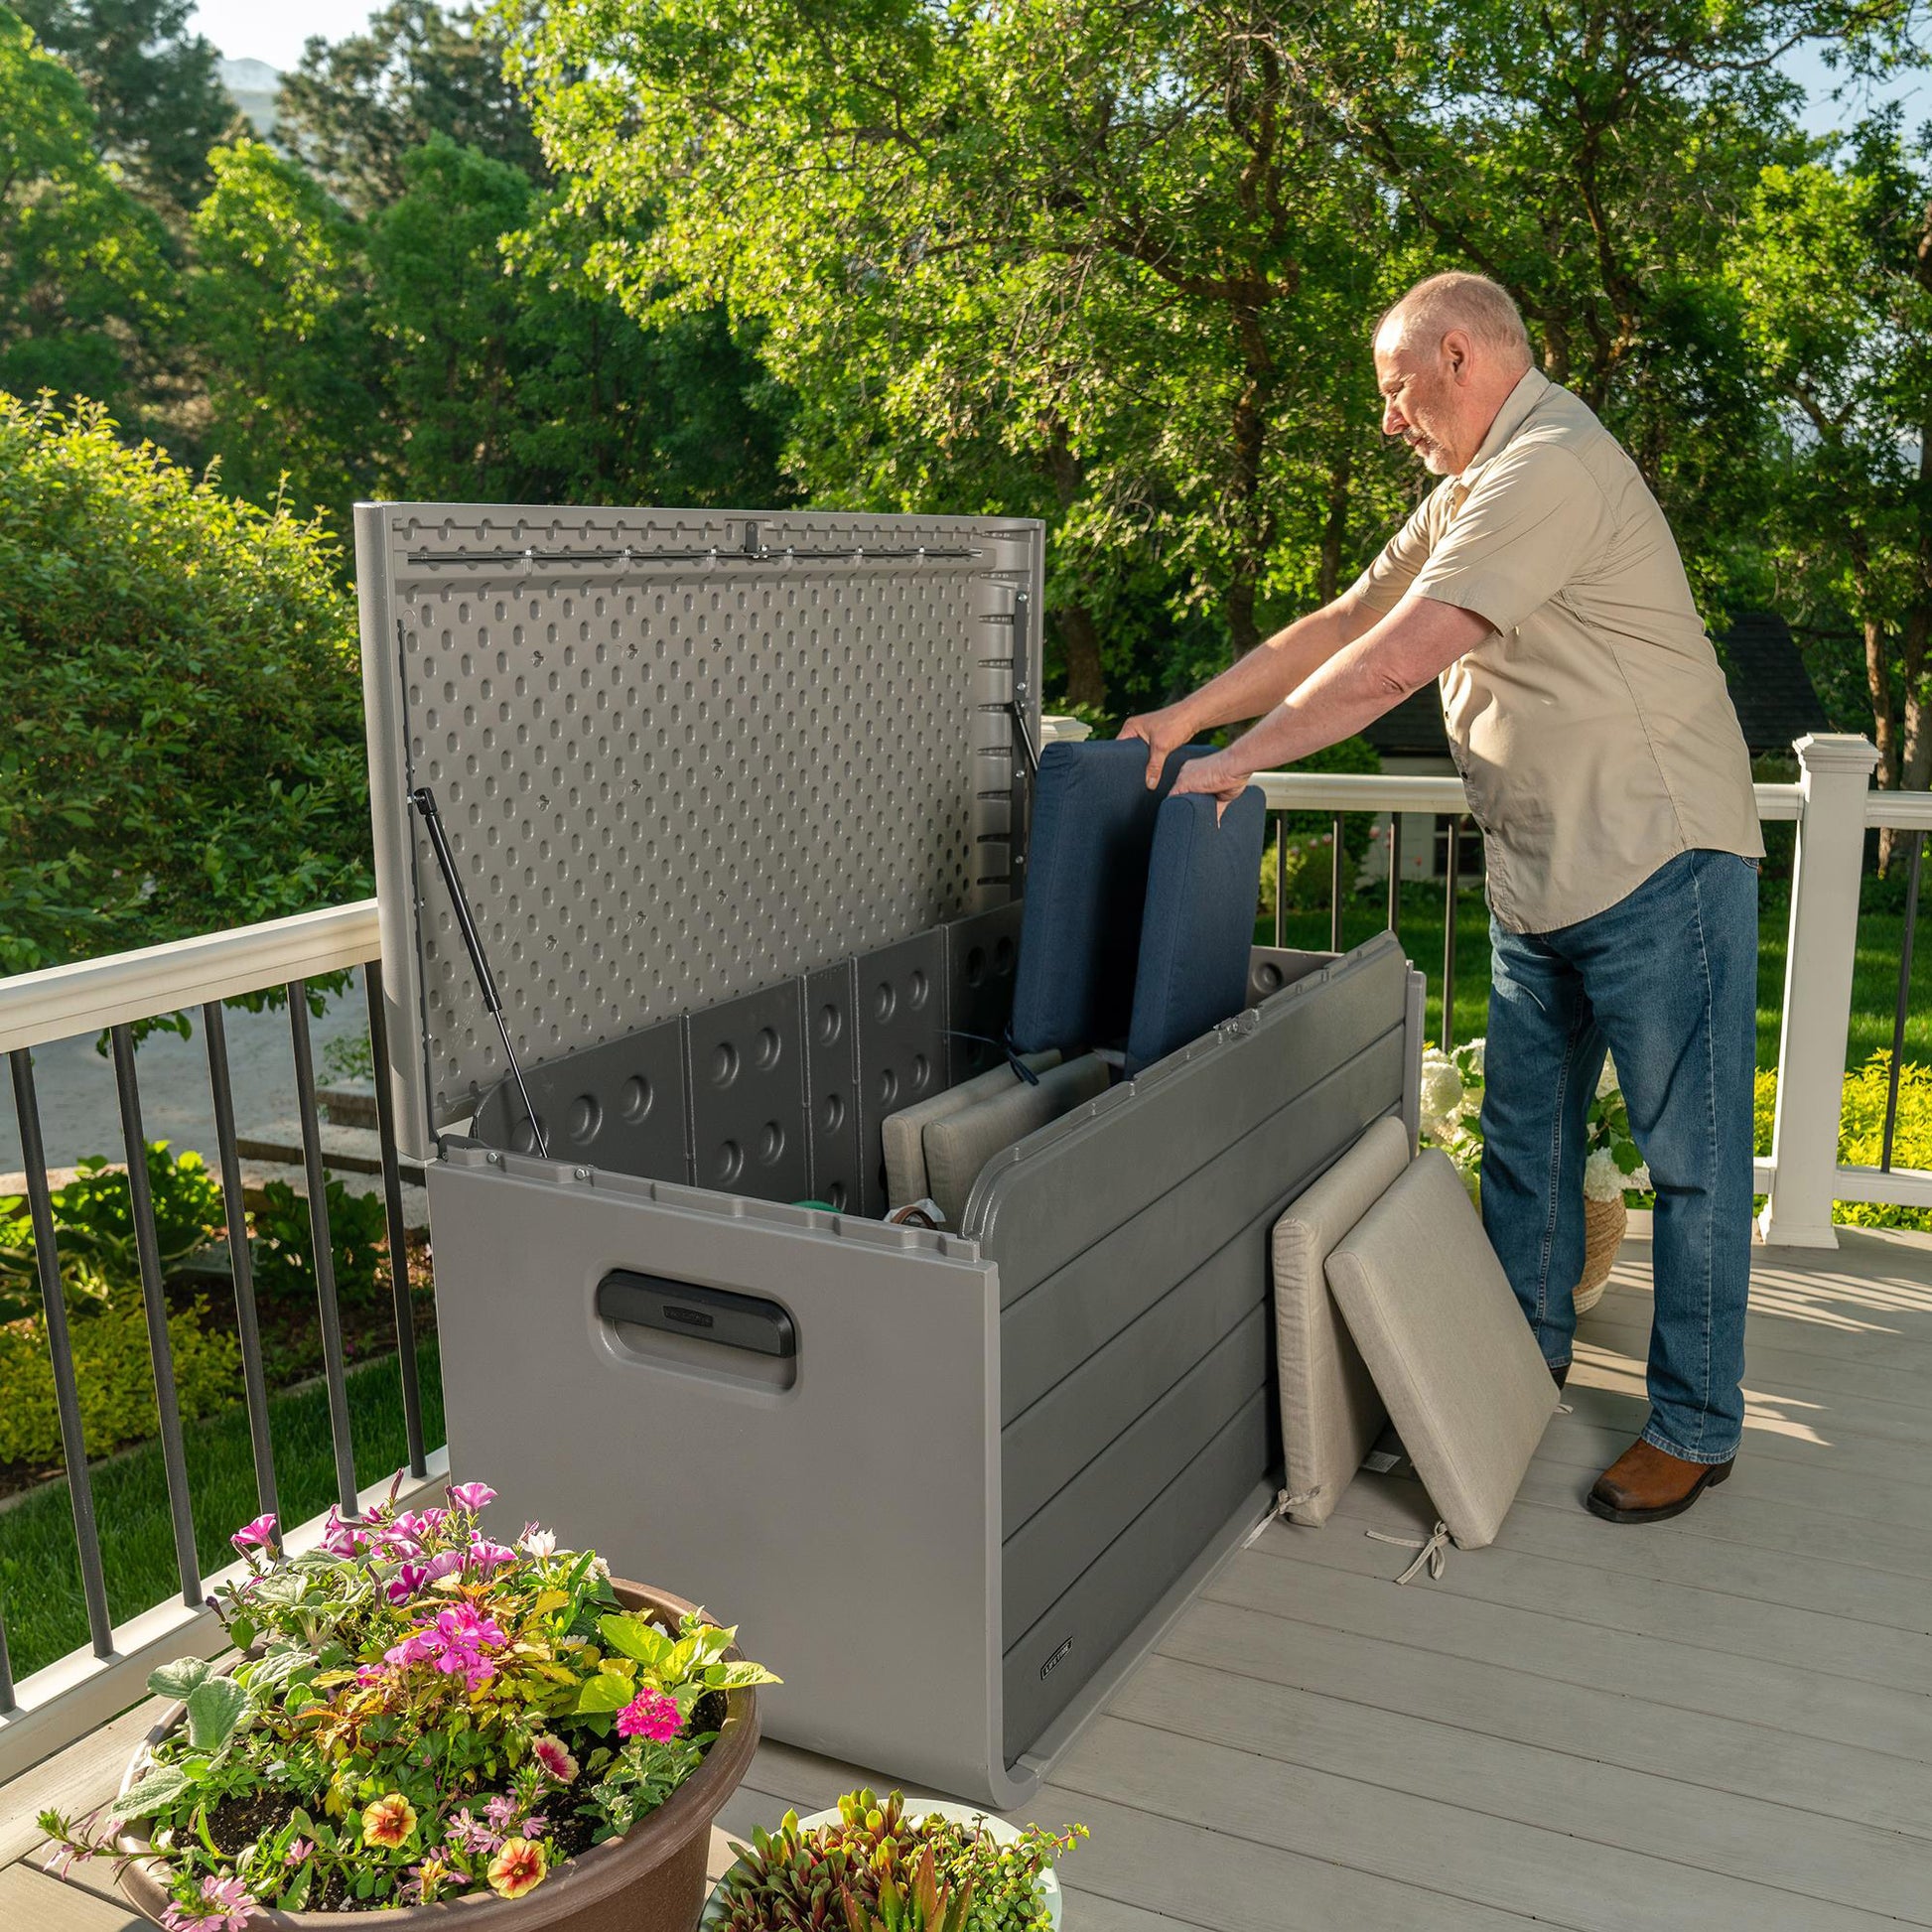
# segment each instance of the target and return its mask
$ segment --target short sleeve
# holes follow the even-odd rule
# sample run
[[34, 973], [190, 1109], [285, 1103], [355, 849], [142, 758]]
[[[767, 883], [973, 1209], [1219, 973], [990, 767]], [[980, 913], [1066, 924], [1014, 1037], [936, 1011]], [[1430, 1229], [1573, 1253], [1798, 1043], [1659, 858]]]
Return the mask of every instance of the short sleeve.
[[1599, 487], [1571, 452], [1544, 442], [1504, 453], [1486, 468], [1408, 588], [1415, 595], [1470, 611], [1506, 634], [1561, 592], [1596, 558], [1611, 526], [1610, 509]]
[[1432, 523], [1439, 489], [1427, 496], [1351, 587], [1354, 595], [1370, 611], [1383, 616], [1394, 609], [1430, 557], [1433, 542]]

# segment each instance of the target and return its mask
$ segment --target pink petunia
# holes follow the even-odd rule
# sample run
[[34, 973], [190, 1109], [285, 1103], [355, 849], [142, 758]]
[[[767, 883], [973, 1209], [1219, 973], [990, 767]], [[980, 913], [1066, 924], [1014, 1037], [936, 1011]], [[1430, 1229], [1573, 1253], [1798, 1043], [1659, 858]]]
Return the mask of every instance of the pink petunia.
[[478, 1536], [464, 1554], [467, 1567], [485, 1575], [491, 1570], [513, 1564], [516, 1559], [514, 1550]]
[[230, 1538], [231, 1544], [243, 1553], [257, 1549], [272, 1552], [278, 1536], [277, 1516], [273, 1513], [264, 1513], [236, 1531]]
[[663, 1742], [675, 1735], [682, 1723], [675, 1701], [661, 1691], [646, 1688], [617, 1714], [617, 1730], [621, 1737], [641, 1736], [650, 1741]]
[[399, 1604], [420, 1593], [431, 1578], [430, 1565], [405, 1561], [386, 1587], [386, 1596], [391, 1603]]
[[448, 1493], [455, 1507], [475, 1513], [482, 1510], [494, 1500], [497, 1492], [484, 1483], [479, 1481], [450, 1486]]
[[492, 1855], [502, 1843], [501, 1834], [490, 1830], [466, 1807], [455, 1815], [446, 1828], [446, 1837], [449, 1843], [459, 1849], [481, 1856]]
[[567, 1785], [574, 1781], [580, 1773], [578, 1762], [563, 1741], [553, 1735], [545, 1734], [535, 1739], [531, 1747], [533, 1757], [551, 1779], [558, 1784]]

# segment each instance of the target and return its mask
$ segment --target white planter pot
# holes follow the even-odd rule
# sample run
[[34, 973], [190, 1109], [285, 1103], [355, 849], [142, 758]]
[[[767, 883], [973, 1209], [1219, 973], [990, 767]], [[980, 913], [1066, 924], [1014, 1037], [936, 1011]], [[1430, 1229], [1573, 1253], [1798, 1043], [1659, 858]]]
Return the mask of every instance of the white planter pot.
[[[1022, 1836], [1019, 1829], [974, 1807], [937, 1800], [918, 1804], [907, 1801], [904, 1815], [914, 1821], [938, 1814], [949, 1821], [970, 1825], [982, 1821], [989, 1835], [1002, 1844], [1013, 1844]], [[1056, 1871], [1049, 1869], [1041, 1874], [1041, 1898], [1055, 1932], [1064, 1926], [1063, 1897]], [[697, 1932], [706, 1932], [723, 1922], [722, 1892], [726, 1877], [722, 1877], [709, 1893]], [[801, 1831], [837, 1823], [841, 1815], [835, 1807], [800, 1819]]]

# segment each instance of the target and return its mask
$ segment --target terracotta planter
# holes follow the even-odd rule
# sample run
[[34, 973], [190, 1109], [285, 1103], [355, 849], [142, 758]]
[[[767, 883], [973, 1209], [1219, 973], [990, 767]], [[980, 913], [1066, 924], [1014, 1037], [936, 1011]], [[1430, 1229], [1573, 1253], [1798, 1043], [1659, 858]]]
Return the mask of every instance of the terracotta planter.
[[1585, 1199], [1587, 1248], [1583, 1275], [1575, 1294], [1575, 1309], [1580, 1315], [1596, 1305], [1603, 1293], [1627, 1228], [1627, 1209], [1621, 1195], [1612, 1200]]
[[[749, 1770], [759, 1737], [755, 1690], [729, 1692], [725, 1725], [700, 1767], [665, 1803], [625, 1834], [557, 1865], [540, 1885], [520, 1899], [504, 1900], [485, 1890], [432, 1904], [366, 1913], [261, 1911], [249, 1925], [293, 1932], [344, 1932], [364, 1926], [371, 1932], [422, 1932], [431, 1926], [479, 1932], [692, 1932], [705, 1899], [710, 1824]], [[148, 1836], [137, 1825], [122, 1832], [120, 1848], [138, 1859], [122, 1868], [121, 1889], [136, 1908], [158, 1924], [171, 1899], [156, 1872], [167, 1868], [149, 1850]], [[614, 1580], [613, 1587], [625, 1608], [660, 1611], [672, 1624], [695, 1606], [663, 1591]], [[185, 1706], [177, 1705], [158, 1724], [131, 1760], [123, 1790], [140, 1774], [150, 1748], [172, 1733], [185, 1718]]]

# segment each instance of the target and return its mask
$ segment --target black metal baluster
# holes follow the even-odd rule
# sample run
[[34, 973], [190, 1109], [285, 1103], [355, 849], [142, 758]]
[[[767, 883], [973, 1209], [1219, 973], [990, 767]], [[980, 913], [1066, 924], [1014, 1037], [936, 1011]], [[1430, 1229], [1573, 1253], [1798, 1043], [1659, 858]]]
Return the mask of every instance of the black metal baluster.
[[1897, 989], [1880, 1167], [1882, 1173], [1891, 1172], [1898, 1102], [1901, 1066], [1910, 994], [1915, 932], [1925, 838], [1923, 830], [1910, 833], [1913, 845], [1908, 875], [1900, 964]]
[[1389, 876], [1388, 891], [1387, 923], [1390, 932], [1399, 934], [1402, 831], [1402, 814], [1398, 811], [1391, 811], [1388, 850]]
[[1338, 811], [1332, 815], [1331, 836], [1331, 875], [1330, 951], [1338, 953], [1342, 950], [1344, 866], [1343, 815]]
[[1457, 888], [1459, 867], [1460, 819], [1452, 813], [1449, 819], [1447, 869], [1442, 1034], [1442, 1049], [1446, 1054], [1452, 1050], [1453, 1039], [1457, 929]]
[[252, 1277], [252, 1269], [222, 1006], [218, 1001], [203, 1005], [217, 1152], [227, 1228], [258, 1507], [264, 1513], [279, 1514], [266, 1386]]
[[388, 1077], [388, 1054], [380, 964], [371, 960], [364, 968], [364, 973], [391, 1270], [391, 1281], [410, 1474], [422, 1478], [427, 1472], [419, 1373], [414, 1335], [400, 1174], [394, 1133], [393, 1096]]
[[111, 1029], [111, 1042], [127, 1167], [127, 1178], [156, 1389], [160, 1437], [184, 1605], [198, 1609], [203, 1597], [189, 1481], [174, 1374], [159, 1250], [147, 1165], [132, 1035], [126, 1024]]
[[49, 1342], [70, 1505], [92, 1649], [98, 1658], [112, 1655], [113, 1640], [64, 1296], [61, 1285], [57, 1243], [30, 1048], [11, 1052], [10, 1067]]
[[299, 979], [288, 982], [291, 1033], [323, 1345], [325, 1375], [340, 1506], [345, 1517], [356, 1514], [356, 1485], [350, 1423], [346, 1400], [343, 1337], [334, 1272], [333, 1255], [305, 981]]
[[1274, 923], [1274, 946], [1284, 948], [1286, 944], [1287, 839], [1287, 819], [1285, 814], [1277, 814], [1276, 821], [1275, 867], [1276, 900]]

